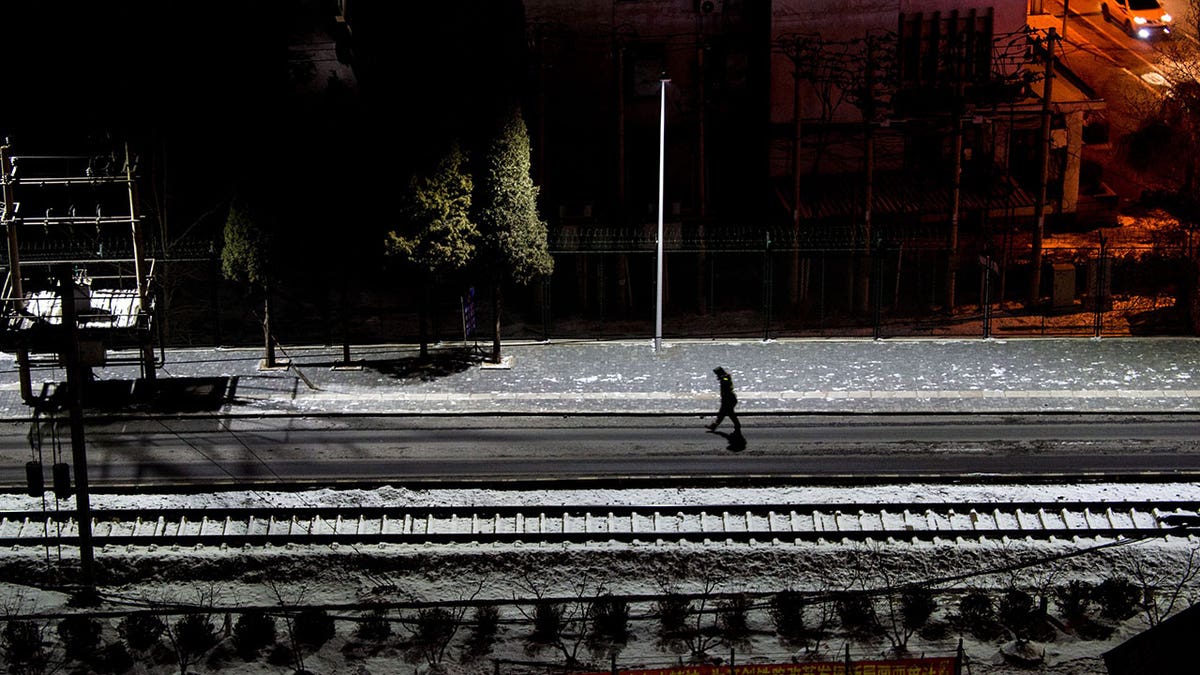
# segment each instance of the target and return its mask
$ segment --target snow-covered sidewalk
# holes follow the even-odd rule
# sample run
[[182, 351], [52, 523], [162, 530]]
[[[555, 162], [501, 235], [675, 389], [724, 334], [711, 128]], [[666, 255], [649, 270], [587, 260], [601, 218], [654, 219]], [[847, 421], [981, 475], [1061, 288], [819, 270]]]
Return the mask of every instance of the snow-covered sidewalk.
[[[711, 411], [718, 399], [713, 367], [723, 366], [733, 374], [742, 412], [980, 412], [1085, 411], [1200, 412], [1200, 340], [1192, 338], [1023, 339], [1007, 340], [889, 340], [669, 341], [656, 353], [652, 341], [505, 343], [506, 368], [482, 367], [477, 358], [464, 358], [457, 344], [434, 347], [431, 361], [419, 364], [414, 345], [367, 346], [351, 349], [351, 368], [344, 368], [341, 347], [289, 347], [290, 369], [260, 370], [261, 349], [169, 349], [159, 375], [165, 378], [227, 378], [230, 396], [221, 409], [230, 413], [414, 413], [469, 412], [691, 413]], [[0, 381], [0, 417], [25, 418], [29, 410], [20, 400], [14, 363]], [[125, 365], [94, 369], [97, 380], [136, 380], [138, 368]], [[35, 391], [42, 381], [62, 381], [60, 368], [35, 370]], [[112, 361], [134, 354], [109, 354]]]

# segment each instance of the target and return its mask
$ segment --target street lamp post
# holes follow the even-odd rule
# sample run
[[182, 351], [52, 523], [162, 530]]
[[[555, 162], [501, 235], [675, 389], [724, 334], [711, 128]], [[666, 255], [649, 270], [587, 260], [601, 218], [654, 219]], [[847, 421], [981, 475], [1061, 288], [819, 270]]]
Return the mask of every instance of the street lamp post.
[[670, 79], [663, 77], [660, 81], [661, 90], [660, 103], [660, 135], [658, 185], [658, 208], [657, 241], [656, 251], [657, 255], [656, 310], [656, 316], [654, 346], [656, 352], [661, 350], [662, 340], [663, 269], [664, 206], [665, 133], [666, 91], [666, 86]]

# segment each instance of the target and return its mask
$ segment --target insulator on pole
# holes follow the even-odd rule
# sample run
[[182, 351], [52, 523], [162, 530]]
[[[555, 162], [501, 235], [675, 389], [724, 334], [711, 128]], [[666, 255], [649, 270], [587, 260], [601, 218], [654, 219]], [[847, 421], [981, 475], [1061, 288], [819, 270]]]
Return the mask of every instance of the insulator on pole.
[[70, 465], [66, 463], [61, 462], [53, 465], [52, 469], [53, 479], [53, 487], [55, 494], [58, 499], [66, 499], [72, 496], [73, 492], [71, 484]]
[[44, 483], [43, 470], [41, 462], [35, 460], [27, 461], [25, 469], [26, 471], [27, 493], [30, 497], [40, 497], [44, 495], [45, 488]]

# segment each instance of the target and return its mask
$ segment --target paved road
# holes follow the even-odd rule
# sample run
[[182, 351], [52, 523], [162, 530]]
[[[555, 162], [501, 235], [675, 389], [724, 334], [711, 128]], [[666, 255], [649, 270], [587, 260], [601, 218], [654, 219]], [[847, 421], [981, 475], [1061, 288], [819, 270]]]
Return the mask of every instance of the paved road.
[[[1197, 415], [981, 416], [743, 416], [745, 448], [728, 435], [705, 433], [697, 416], [549, 416], [443, 418], [403, 417], [303, 420], [272, 418], [239, 420], [226, 430], [216, 428], [231, 422], [214, 420], [175, 420], [96, 425], [89, 428], [88, 443], [93, 481], [143, 485], [185, 480], [276, 482], [280, 480], [392, 482], [510, 478], [534, 481], [559, 477], [653, 477], [691, 475], [779, 475], [793, 476], [874, 475], [1069, 474], [1181, 472], [1200, 476], [1200, 443], [1196, 439]], [[0, 486], [21, 487], [24, 479], [21, 470], [29, 452], [23, 426], [10, 424], [0, 438]]]

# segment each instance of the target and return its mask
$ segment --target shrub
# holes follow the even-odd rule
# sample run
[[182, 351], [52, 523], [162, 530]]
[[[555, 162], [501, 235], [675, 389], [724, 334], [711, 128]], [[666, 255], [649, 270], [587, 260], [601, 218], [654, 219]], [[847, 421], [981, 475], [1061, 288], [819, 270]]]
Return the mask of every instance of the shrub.
[[868, 635], [878, 633], [880, 627], [872, 598], [862, 593], [843, 592], [838, 595], [835, 602], [835, 608], [843, 629], [852, 634], [859, 635]]
[[135, 651], [142, 652], [146, 651], [158, 644], [165, 627], [161, 619], [153, 613], [144, 611], [131, 614], [123, 618], [119, 625], [118, 631], [129, 648]]
[[998, 613], [1001, 623], [1012, 631], [1019, 638], [1028, 638], [1036, 612], [1035, 604], [1031, 595], [1024, 591], [1014, 588], [1009, 588], [1004, 593], [999, 603]]
[[216, 635], [208, 616], [203, 614], [189, 614], [182, 617], [175, 625], [176, 652], [185, 658], [201, 655], [216, 643]]
[[668, 594], [659, 599], [657, 606], [660, 622], [660, 632], [667, 635], [675, 635], [687, 631], [687, 618], [691, 611], [690, 602], [686, 597], [676, 594]]
[[596, 653], [616, 654], [629, 640], [629, 606], [625, 600], [607, 593], [595, 600], [591, 608], [591, 629], [588, 641], [590, 648]]
[[42, 628], [33, 621], [23, 620], [8, 620], [5, 625], [2, 635], [4, 654], [11, 672], [40, 673], [44, 671], [47, 659], [42, 644]]
[[57, 632], [64, 648], [66, 658], [82, 662], [88, 662], [93, 658], [100, 643], [100, 638], [102, 627], [99, 621], [84, 615], [73, 615], [63, 619], [57, 626]]
[[472, 661], [480, 658], [491, 651], [498, 633], [499, 623], [499, 609], [493, 605], [483, 605], [475, 608], [472, 621], [471, 631], [466, 641], [462, 655], [463, 661]]
[[91, 663], [93, 669], [102, 675], [117, 675], [131, 671], [134, 665], [134, 660], [124, 643], [117, 642], [108, 644], [96, 654]]
[[287, 645], [283, 643], [278, 643], [269, 651], [267, 659], [268, 663], [275, 666], [288, 667], [293, 666], [295, 661], [292, 649]]
[[551, 645], [556, 643], [561, 632], [562, 626], [562, 615], [564, 610], [561, 605], [548, 602], [538, 602], [534, 607], [532, 619], [533, 629], [526, 639], [530, 651], [534, 653], [543, 646]]
[[260, 611], [253, 611], [241, 614], [235, 623], [232, 638], [234, 650], [244, 661], [251, 661], [255, 659], [263, 648], [273, 645], [276, 641], [276, 622], [274, 618]]
[[657, 638], [660, 645], [677, 653], [682, 653], [686, 648], [686, 644], [691, 632], [688, 622], [688, 618], [691, 612], [691, 604], [687, 597], [675, 593], [670, 593], [661, 597], [656, 604], [659, 621]]
[[722, 638], [730, 645], [743, 647], [749, 642], [750, 632], [747, 617], [749, 602], [745, 595], [737, 594], [723, 600], [717, 606], [717, 625], [721, 632]]
[[387, 611], [383, 609], [374, 609], [360, 622], [354, 634], [357, 639], [368, 642], [382, 642], [388, 639], [392, 633], [391, 623], [387, 619]]
[[805, 596], [797, 590], [785, 590], [777, 593], [771, 598], [769, 611], [772, 622], [780, 642], [784, 646], [790, 648], [800, 647], [806, 644], [806, 627], [804, 621], [804, 612], [807, 602]]
[[334, 619], [329, 616], [328, 612], [322, 609], [303, 609], [297, 615], [294, 622], [294, 638], [299, 644], [314, 650], [320, 647], [333, 637], [336, 631]]
[[920, 628], [918, 632], [922, 639], [929, 641], [941, 641], [947, 639], [951, 634], [951, 625], [945, 621], [929, 621]]
[[922, 586], [909, 586], [902, 591], [900, 602], [900, 609], [903, 627], [908, 631], [915, 632], [921, 629], [928, 621], [937, 607], [937, 603], [930, 588]]
[[1123, 577], [1108, 577], [1095, 587], [1092, 595], [1100, 608], [1100, 614], [1103, 618], [1120, 621], [1133, 616], [1138, 610], [1142, 595], [1140, 588], [1133, 582]]
[[1090, 583], [1079, 580], [1072, 580], [1065, 586], [1060, 586], [1055, 589], [1056, 606], [1061, 615], [1069, 621], [1076, 622], [1086, 617], [1091, 607], [1094, 590]]
[[989, 595], [982, 591], [977, 590], [967, 593], [959, 602], [959, 618], [964, 628], [978, 639], [987, 640], [994, 638], [1000, 632], [996, 617], [996, 611], [993, 603]]
[[407, 654], [409, 660], [415, 662], [423, 660], [432, 667], [441, 663], [448, 647], [458, 630], [460, 616], [443, 607], [432, 607], [419, 610], [409, 630], [409, 640]]

